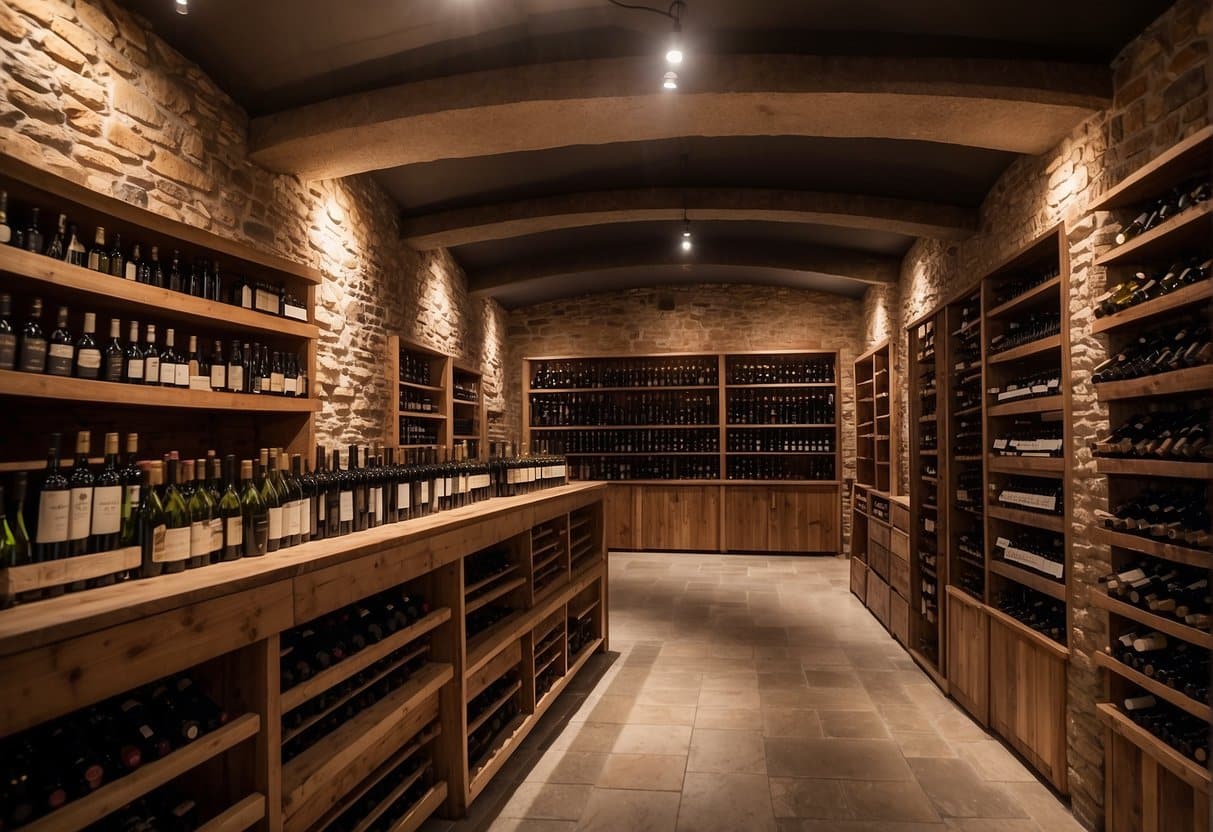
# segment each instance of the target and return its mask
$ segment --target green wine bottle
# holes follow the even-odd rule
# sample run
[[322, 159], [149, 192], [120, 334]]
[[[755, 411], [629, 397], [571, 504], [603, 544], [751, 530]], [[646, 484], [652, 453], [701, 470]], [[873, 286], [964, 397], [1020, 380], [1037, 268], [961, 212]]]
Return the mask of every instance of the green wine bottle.
[[209, 497], [209, 491], [204, 482], [205, 472], [205, 460], [186, 461], [188, 480], [192, 472], [193, 486], [187, 505], [190, 521], [190, 555], [187, 566], [194, 569], [211, 563], [212, 545], [211, 521], [214, 510]]
[[283, 510], [281, 497], [274, 483], [274, 477], [270, 461], [269, 449], [262, 448], [260, 452], [260, 464], [257, 484], [258, 492], [265, 506], [268, 522], [267, 543], [266, 552], [274, 552], [281, 548], [283, 532]]
[[221, 522], [222, 536], [221, 560], [226, 561], [238, 560], [243, 554], [243, 530], [241, 512], [241, 501], [236, 489], [236, 461], [234, 455], [229, 455], [223, 460], [225, 487], [218, 503], [217, 514]]
[[166, 521], [160, 493], [163, 477], [162, 464], [156, 460], [147, 464], [142, 473], [143, 480], [140, 489], [141, 498], [137, 515], [138, 540], [141, 550], [141, 577], [154, 577], [164, 573], [165, 555]]
[[180, 463], [178, 459], [170, 458], [167, 467], [166, 483], [163, 488], [162, 499], [166, 530], [165, 535], [165, 550], [164, 573], [177, 573], [185, 570], [190, 556], [190, 521], [188, 507], [180, 487]]
[[254, 476], [254, 461], [244, 459], [241, 464], [241, 476], [243, 483], [241, 497], [242, 532], [244, 557], [254, 557], [266, 555], [268, 546], [268, 511], [261, 497]]

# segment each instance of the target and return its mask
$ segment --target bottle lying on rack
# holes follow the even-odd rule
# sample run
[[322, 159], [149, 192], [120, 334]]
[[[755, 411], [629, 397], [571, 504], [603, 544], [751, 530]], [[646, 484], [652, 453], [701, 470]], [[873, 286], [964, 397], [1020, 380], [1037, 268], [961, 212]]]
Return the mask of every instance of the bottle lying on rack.
[[1201, 702], [1208, 702], [1210, 665], [1208, 651], [1185, 642], [1169, 639], [1165, 634], [1152, 631], [1130, 631], [1111, 641], [1107, 653], [1127, 666], [1192, 699]]
[[963, 301], [960, 310], [960, 321], [956, 330], [952, 332], [953, 336], [967, 339], [975, 337], [981, 322], [980, 294], [974, 294]]
[[514, 613], [514, 608], [504, 601], [497, 601], [474, 611], [466, 615], [466, 636], [469, 640], [487, 631]]
[[479, 388], [478, 383], [474, 382], [462, 381], [457, 380], [452, 382], [452, 397], [457, 401], [469, 403], [475, 403], [479, 401]]
[[576, 660], [586, 648], [591, 643], [597, 638], [597, 631], [593, 615], [587, 614], [579, 619], [569, 618], [567, 623], [568, 629], [568, 652], [570, 663]]
[[191, 832], [204, 826], [197, 798], [171, 784], [159, 788], [145, 795], [101, 820], [93, 827], [100, 832], [156, 832], [161, 829], [167, 832]]
[[716, 392], [665, 392], [655, 390], [627, 393], [578, 393], [559, 395], [531, 393], [531, 427], [582, 425], [620, 426], [671, 425], [715, 425], [718, 421]]
[[470, 555], [464, 559], [464, 586], [468, 587], [483, 583], [495, 576], [511, 571], [515, 566], [511, 558], [509, 549], [504, 547], [495, 547]]
[[1001, 505], [1049, 514], [1060, 515], [1063, 509], [1063, 485], [1058, 481], [1049, 479], [1037, 478], [1010, 477], [1005, 479], [1002, 485], [991, 484], [991, 488], [995, 493], [995, 499]]
[[[394, 829], [434, 785], [433, 763], [430, 754], [419, 748], [388, 771], [335, 819], [324, 828], [329, 832], [354, 832], [359, 829], [380, 831]], [[432, 724], [421, 731], [423, 736], [433, 735], [437, 724]]]
[[934, 360], [935, 352], [935, 321], [929, 320], [919, 325], [917, 331], [918, 345], [918, 349], [916, 357], [918, 362], [923, 363], [927, 363]]
[[835, 480], [835, 461], [833, 455], [796, 457], [778, 456], [732, 456], [728, 458], [728, 480]]
[[979, 457], [981, 453], [982, 429], [981, 421], [970, 416], [966, 416], [955, 419], [955, 429], [952, 435], [952, 454], [956, 457]]
[[727, 377], [727, 384], [789, 384], [812, 383], [833, 383], [835, 379], [833, 359], [824, 357], [811, 358], [797, 357], [788, 357], [781, 359], [730, 359]]
[[978, 409], [982, 405], [981, 372], [978, 368], [958, 375], [956, 381], [956, 385], [953, 389], [955, 400], [954, 411], [958, 413], [964, 413]]
[[955, 506], [970, 513], [980, 515], [984, 510], [981, 472], [969, 466], [957, 473], [954, 500]]
[[1056, 370], [1045, 372], [1039, 372], [1018, 377], [1000, 386], [992, 386], [986, 391], [996, 403], [1024, 400], [1039, 397], [1057, 395], [1060, 391], [1060, 372]]
[[5, 797], [0, 803], [0, 817], [6, 829], [19, 828], [130, 774], [144, 765], [165, 757], [227, 723], [228, 713], [203, 693], [188, 675], [164, 678], [0, 740], [0, 792]]
[[1064, 538], [1054, 533], [1024, 529], [1017, 529], [1014, 533], [996, 537], [994, 543], [995, 552], [1005, 561], [1034, 570], [1057, 580], [1063, 579], [1065, 568]]
[[1213, 605], [1207, 571], [1159, 559], [1144, 558], [1100, 578], [1110, 596], [1160, 616], [1173, 618], [1197, 629], [1208, 630], [1210, 623], [1210, 611]]
[[797, 429], [759, 430], [730, 429], [728, 433], [728, 450], [732, 452], [803, 452], [834, 453], [834, 431], [830, 429]]
[[719, 430], [714, 427], [707, 429], [690, 429], [686, 428], [654, 429], [647, 428], [607, 430], [569, 430], [543, 433], [544, 443], [560, 453], [569, 454], [591, 453], [595, 454], [697, 452], [719, 452]]
[[991, 448], [997, 456], [1054, 458], [1062, 455], [1064, 444], [1063, 427], [1060, 420], [1024, 417], [1015, 419], [1009, 428], [1000, 428], [994, 431]]
[[985, 557], [983, 540], [984, 535], [981, 529], [960, 534], [955, 542], [959, 561], [980, 569], [984, 569]]
[[1123, 711], [1131, 720], [1187, 758], [1195, 761], [1203, 766], [1209, 762], [1209, 728], [1206, 722], [1165, 701], [1148, 694], [1126, 698], [1123, 703]]
[[934, 423], [923, 426], [920, 430], [919, 437], [919, 444], [920, 450], [937, 450], [937, 427]]
[[1185, 287], [1213, 278], [1213, 258], [1193, 256], [1185, 260], [1177, 261], [1165, 270], [1153, 273], [1137, 272], [1132, 277], [1117, 284], [1094, 301], [1095, 314], [1097, 318], [1113, 315], [1144, 302], [1166, 295]]
[[483, 717], [492, 710], [503, 708], [509, 700], [502, 698], [519, 684], [515, 673], [510, 672], [491, 684], [473, 698], [467, 705], [467, 715], [468, 723], [471, 724]]
[[652, 458], [579, 458], [570, 463], [572, 478], [576, 480], [615, 481], [630, 480], [719, 480], [719, 458], [715, 456], [698, 458], [694, 457], [670, 457], [656, 456]]
[[1050, 312], [1034, 312], [1029, 314], [1025, 320], [1008, 320], [1006, 331], [991, 338], [989, 345], [989, 353], [995, 355], [1025, 344], [1031, 343], [1060, 333], [1061, 323], [1060, 313]]
[[1213, 343], [1210, 339], [1209, 329], [1206, 325], [1193, 323], [1177, 329], [1160, 330], [1139, 337], [1132, 343], [1094, 368], [1091, 380], [1096, 384], [1144, 377], [1207, 364], [1213, 360]]
[[1050, 265], [1031, 273], [1015, 277], [1003, 282], [994, 293], [993, 306], [1000, 306], [1059, 276], [1060, 268], [1056, 265]]
[[727, 409], [728, 423], [737, 425], [756, 424], [784, 425], [807, 424], [833, 424], [835, 420], [835, 396], [834, 392], [810, 391], [794, 391], [790, 392], [741, 389], [729, 391]]
[[984, 571], [967, 561], [960, 559], [958, 572], [954, 579], [954, 585], [978, 601], [984, 601]]
[[467, 737], [469, 771], [476, 773], [481, 763], [495, 751], [500, 739], [499, 735], [508, 727], [521, 712], [517, 702], [517, 697], [512, 697], [481, 726]]
[[995, 597], [995, 606], [1005, 614], [1057, 642], [1064, 645], [1067, 637], [1066, 624], [1066, 613], [1064, 604], [1044, 594], [1025, 587], [1007, 588]]
[[1145, 204], [1133, 220], [1115, 238], [1117, 245], [1122, 245], [1137, 236], [1156, 227], [1177, 215], [1209, 199], [1211, 186], [1207, 175], [1192, 179], [1172, 189], [1169, 194]]
[[1206, 487], [1164, 489], [1151, 488], [1128, 502], [1118, 505], [1113, 512], [1096, 510], [1095, 515], [1107, 528], [1120, 532], [1140, 535], [1162, 542], [1207, 549], [1213, 541], [1209, 531], [1208, 497]]
[[718, 382], [718, 364], [715, 356], [687, 356], [663, 358], [574, 359], [534, 362], [531, 386], [532, 391], [545, 390], [636, 387], [677, 387], [716, 386]]
[[1114, 429], [1107, 436], [1092, 442], [1092, 452], [1098, 456], [1134, 458], [1155, 458], [1196, 461], [1213, 459], [1213, 446], [1209, 442], [1209, 409], [1198, 409], [1175, 412], [1154, 411], [1135, 415]]
[[929, 478], [937, 478], [938, 474], [938, 470], [936, 465], [934, 462], [924, 461], [921, 466], [921, 476]]

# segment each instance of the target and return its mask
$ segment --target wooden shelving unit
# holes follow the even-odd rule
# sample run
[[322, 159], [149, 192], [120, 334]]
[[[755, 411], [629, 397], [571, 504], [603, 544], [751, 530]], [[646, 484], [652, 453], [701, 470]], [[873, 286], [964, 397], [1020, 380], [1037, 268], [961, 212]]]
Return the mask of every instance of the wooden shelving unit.
[[[1105, 727], [1105, 768], [1110, 772], [1108, 817], [1117, 816], [1115, 832], [1128, 829], [1119, 818], [1140, 817], [1144, 828], [1191, 830], [1207, 827], [1210, 786], [1207, 765], [1199, 764], [1131, 720], [1122, 708], [1125, 698], [1147, 694], [1206, 725], [1212, 717], [1208, 702], [1199, 702], [1107, 655], [1095, 654], [1096, 663], [1105, 671], [1108, 702], [1097, 706]], [[1167, 268], [1178, 258], [1210, 255], [1209, 228], [1212, 205], [1207, 202], [1185, 211], [1121, 245], [1097, 251], [1096, 264], [1106, 267], [1108, 288], [1140, 271], [1151, 273]], [[1139, 378], [1095, 384], [1096, 395], [1106, 404], [1109, 430], [1144, 412], [1209, 412], [1213, 368], [1207, 364]], [[1206, 127], [1156, 158], [1107, 191], [1093, 207], [1112, 214], [1111, 219], [1129, 223], [1138, 206], [1168, 193], [1173, 187], [1196, 176], [1210, 176], [1213, 151], [1213, 127]], [[1107, 457], [1096, 454], [1096, 469], [1107, 481], [1108, 506], [1111, 511], [1149, 489], [1210, 494], [1213, 466], [1206, 462], [1169, 458]], [[1093, 329], [1110, 356], [1145, 331], [1181, 329], [1188, 321], [1208, 318], [1213, 281], [1205, 280], [1095, 320]], [[1110, 548], [1112, 570], [1118, 572], [1142, 564], [1147, 570], [1157, 565], [1204, 577], [1213, 562], [1212, 552], [1154, 536], [1107, 528], [1097, 519], [1087, 529], [1087, 538]], [[1170, 640], [1169, 650], [1180, 644], [1208, 653], [1213, 647], [1213, 636], [1163, 612], [1156, 613], [1101, 591], [1091, 590], [1092, 603], [1107, 611], [1110, 645], [1127, 632], [1160, 632]], [[1126, 777], [1130, 765], [1136, 776]]]
[[[743, 353], [687, 353], [536, 357], [523, 359], [523, 444], [567, 455], [572, 479], [609, 479], [610, 522], [605, 530], [608, 547], [622, 550], [839, 552], [841, 545], [841, 495], [838, 414], [838, 353], [818, 350], [778, 350]], [[625, 424], [597, 424], [565, 412], [566, 406], [592, 401], [619, 404], [660, 401], [673, 404], [672, 412], [693, 412], [696, 418], [680, 424], [656, 410], [650, 421], [628, 416]], [[798, 417], [790, 399], [816, 397], [828, 419]], [[729, 417], [743, 400], [772, 411], [751, 423]], [[797, 381], [800, 367], [814, 368], [831, 381]], [[610, 444], [596, 437], [605, 431], [619, 431]], [[742, 375], [748, 365], [759, 365], [758, 375]], [[777, 382], [752, 382], [753, 377], [784, 378]]]
[[487, 414], [485, 406], [482, 373], [478, 370], [453, 362], [452, 368], [451, 403], [451, 426], [453, 443], [466, 443], [468, 457], [472, 459], [486, 459]]
[[429, 449], [450, 448], [453, 442], [451, 393], [452, 359], [446, 354], [391, 334], [388, 339], [386, 374], [392, 394], [389, 411], [389, 429], [395, 446], [407, 449]]
[[907, 374], [909, 411], [910, 550], [909, 645], [916, 660], [938, 679], [945, 677], [944, 598], [948, 565], [941, 539], [947, 503], [939, 482], [946, 482], [949, 457], [941, 429], [946, 413], [946, 393], [942, 383], [946, 377], [944, 315], [936, 311], [912, 323], [908, 330], [909, 355]]

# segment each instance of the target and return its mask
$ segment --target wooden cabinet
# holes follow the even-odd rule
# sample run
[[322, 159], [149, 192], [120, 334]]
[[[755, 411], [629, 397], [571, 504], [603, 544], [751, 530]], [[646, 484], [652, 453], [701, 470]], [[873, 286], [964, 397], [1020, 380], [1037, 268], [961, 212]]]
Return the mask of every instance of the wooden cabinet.
[[759, 486], [738, 486], [725, 488], [724, 508], [726, 520], [725, 548], [730, 551], [768, 551], [771, 538], [770, 534], [771, 520], [774, 513], [773, 495], [770, 489]]
[[610, 484], [607, 488], [604, 504], [605, 543], [608, 549], [635, 549], [640, 547], [637, 538], [637, 527], [635, 523], [636, 508], [635, 503], [639, 486]]
[[717, 551], [720, 547], [720, 486], [646, 485], [638, 489], [636, 528], [640, 548], [656, 550], [691, 551]]
[[899, 643], [906, 647], [908, 640], [909, 618], [908, 604], [904, 597], [894, 592], [889, 592], [889, 618], [888, 627], [890, 632]]
[[868, 574], [866, 603], [875, 618], [887, 629], [889, 625], [889, 609], [890, 598], [889, 585], [869, 570]]
[[852, 557], [850, 564], [850, 588], [853, 594], [862, 602], [866, 600], [867, 567], [862, 560]]
[[730, 551], [837, 552], [840, 544], [838, 523], [839, 505], [836, 488], [813, 490], [800, 486], [725, 486], [725, 548]]
[[949, 693], [977, 720], [985, 726], [989, 721], [990, 644], [989, 639], [989, 619], [984, 606], [954, 587], [947, 587], [947, 659], [946, 666]]

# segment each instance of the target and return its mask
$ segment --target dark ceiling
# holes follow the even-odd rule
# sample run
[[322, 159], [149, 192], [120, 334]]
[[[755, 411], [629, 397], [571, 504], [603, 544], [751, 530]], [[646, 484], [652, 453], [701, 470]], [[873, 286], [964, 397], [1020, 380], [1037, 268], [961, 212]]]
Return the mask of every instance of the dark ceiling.
[[[620, 9], [603, 0], [263, 0], [192, 0], [188, 17], [173, 13], [173, 0], [124, 0], [255, 116], [394, 84], [497, 68], [589, 58], [660, 55], [671, 24], [656, 15]], [[679, 139], [571, 146], [532, 152], [444, 160], [378, 171], [374, 174], [409, 217], [453, 209], [506, 204], [522, 199], [605, 190], [655, 188], [765, 188], [888, 197], [975, 208], [1015, 155], [956, 144], [772, 135], [749, 137], [687, 136]], [[1168, 0], [709, 0], [688, 0], [684, 21], [689, 64], [697, 53], [849, 55], [1031, 59], [1106, 66], [1121, 48], [1171, 4]], [[594, 225], [457, 246], [452, 252], [471, 277], [580, 254], [588, 262], [601, 253], [604, 266], [493, 290], [510, 307], [593, 290], [670, 282], [731, 281], [800, 285], [855, 296], [865, 285], [812, 271], [696, 265], [694, 260], [716, 250], [824, 245], [865, 254], [902, 255], [913, 241], [904, 234], [782, 222], [696, 222], [696, 252], [688, 265], [617, 269], [605, 265], [611, 252], [658, 250], [676, 245], [679, 223], [655, 222]]]

